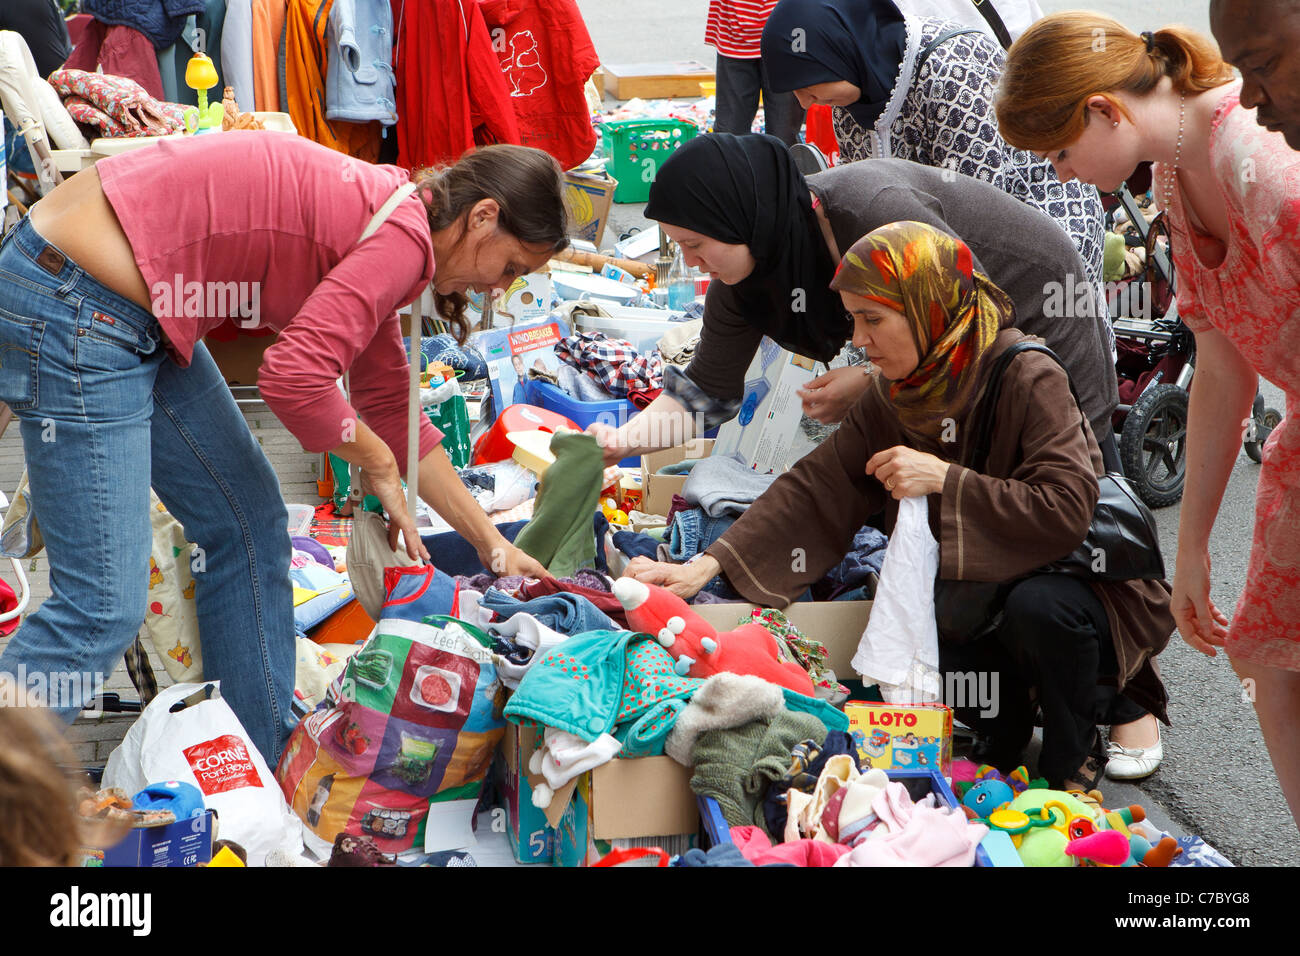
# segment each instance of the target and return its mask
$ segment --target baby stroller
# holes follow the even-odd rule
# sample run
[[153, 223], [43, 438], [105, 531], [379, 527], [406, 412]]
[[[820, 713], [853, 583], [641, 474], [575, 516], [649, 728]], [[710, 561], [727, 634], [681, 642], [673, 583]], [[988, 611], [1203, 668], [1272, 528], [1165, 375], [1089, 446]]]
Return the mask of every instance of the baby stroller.
[[[1174, 267], [1166, 245], [1158, 242], [1162, 235], [1168, 242], [1167, 221], [1163, 213], [1148, 221], [1133, 192], [1133, 186], [1143, 193], [1150, 186], [1150, 166], [1144, 166], [1115, 194], [1104, 197], [1109, 225], [1121, 208], [1133, 227], [1133, 243], [1145, 251], [1144, 273], [1107, 291], [1116, 336], [1119, 403], [1113, 418], [1123, 472], [1150, 508], [1172, 505], [1181, 500], [1186, 472], [1186, 448], [1189, 394], [1195, 367], [1195, 337], [1178, 316]], [[1278, 410], [1266, 406], [1258, 390], [1242, 446], [1253, 461], [1260, 462], [1262, 446], [1282, 418]]]

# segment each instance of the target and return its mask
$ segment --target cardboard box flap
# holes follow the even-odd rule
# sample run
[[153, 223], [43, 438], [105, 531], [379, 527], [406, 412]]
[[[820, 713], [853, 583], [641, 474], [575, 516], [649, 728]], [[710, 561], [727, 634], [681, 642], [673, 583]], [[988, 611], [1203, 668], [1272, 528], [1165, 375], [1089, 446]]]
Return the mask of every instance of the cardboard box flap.
[[698, 826], [698, 807], [689, 785], [692, 771], [667, 757], [617, 759], [592, 770], [592, 788], [598, 799], [593, 798], [593, 826], [595, 838], [605, 840], [653, 835], [673, 835], [697, 832]]
[[[832, 601], [828, 602], [796, 602], [784, 610], [791, 623], [810, 639], [822, 642], [829, 651], [829, 665], [839, 679], [857, 676], [851, 663], [866, 627], [872, 601]], [[736, 621], [756, 607], [752, 604], [735, 603], [727, 604], [695, 605], [692, 609], [721, 632], [736, 627]]]

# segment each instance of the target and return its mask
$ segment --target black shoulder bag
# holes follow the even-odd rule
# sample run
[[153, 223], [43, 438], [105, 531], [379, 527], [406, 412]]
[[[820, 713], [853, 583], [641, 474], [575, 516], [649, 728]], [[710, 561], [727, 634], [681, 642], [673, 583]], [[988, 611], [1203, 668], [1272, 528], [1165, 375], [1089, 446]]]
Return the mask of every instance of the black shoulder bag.
[[[1087, 535], [1071, 553], [1031, 573], [1059, 573], [1092, 580], [1164, 579], [1165, 569], [1153, 515], [1121, 474], [1107, 474], [1098, 479], [1100, 494]], [[1001, 622], [1004, 598], [1014, 582], [974, 582], [937, 579], [935, 585], [935, 605], [939, 639], [951, 643], [967, 643], [991, 633]], [[987, 462], [1004, 370], [1015, 355], [1025, 351], [1041, 351], [1061, 364], [1054, 352], [1039, 343], [1021, 341], [1009, 347], [998, 357], [989, 378], [974, 426], [975, 439], [969, 447], [965, 466], [982, 474]], [[1078, 405], [1078, 396], [1066, 370], [1071, 392]], [[1086, 417], [1080, 410], [1082, 428], [1089, 429]]]

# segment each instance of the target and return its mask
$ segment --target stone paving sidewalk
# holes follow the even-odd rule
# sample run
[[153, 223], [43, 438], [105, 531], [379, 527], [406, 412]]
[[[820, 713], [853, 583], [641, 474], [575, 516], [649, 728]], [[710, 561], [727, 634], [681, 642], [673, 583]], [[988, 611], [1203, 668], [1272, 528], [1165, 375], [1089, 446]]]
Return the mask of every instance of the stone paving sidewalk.
[[[307, 454], [264, 404], [241, 405], [249, 427], [262, 445], [280, 480], [285, 502], [316, 505], [319, 501], [316, 483], [319, 467], [319, 455]], [[136, 714], [105, 714], [100, 717], [80, 717], [70, 729], [68, 739], [78, 766], [102, 767], [135, 719]], [[0, 439], [0, 488], [9, 496], [17, 486], [24, 467], [23, 447], [18, 424], [14, 421]], [[32, 592], [27, 614], [33, 613], [50, 594], [47, 557], [43, 553], [24, 565]], [[138, 701], [139, 697], [121, 661], [104, 686], [105, 692], [117, 692], [123, 701]], [[160, 657], [146, 639], [144, 643], [160, 689], [171, 683]], [[18, 584], [9, 562], [0, 558], [0, 576], [17, 590]], [[0, 650], [10, 638], [0, 636]]]

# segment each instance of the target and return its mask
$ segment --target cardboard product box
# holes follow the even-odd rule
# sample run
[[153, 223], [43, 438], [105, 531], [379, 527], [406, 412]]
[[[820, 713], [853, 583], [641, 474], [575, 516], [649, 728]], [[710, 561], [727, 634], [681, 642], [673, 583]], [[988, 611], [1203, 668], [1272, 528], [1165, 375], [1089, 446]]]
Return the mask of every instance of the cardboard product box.
[[604, 65], [606, 90], [612, 89], [616, 99], [625, 100], [639, 97], [647, 99], [676, 98], [698, 98], [702, 95], [701, 84], [715, 81], [714, 69], [696, 60], [642, 63], [621, 65]]
[[910, 769], [937, 768], [945, 777], [951, 773], [952, 726], [953, 716], [950, 708], [939, 703], [901, 705], [878, 702], [848, 701], [844, 710], [850, 721], [850, 733], [856, 744], [863, 767]]
[[[544, 815], [555, 834], [553, 864], [566, 867], [590, 866], [614, 849], [656, 846], [677, 855], [697, 845], [699, 825], [698, 805], [689, 783], [693, 771], [664, 756], [612, 760], [558, 789]], [[546, 781], [539, 775], [525, 774], [533, 787]]]
[[525, 391], [528, 368], [533, 367], [556, 373], [561, 363], [555, 352], [555, 347], [561, 339], [569, 334], [567, 326], [559, 320], [544, 320], [518, 324], [511, 328], [491, 329], [473, 333], [468, 341], [480, 351], [488, 365], [493, 406], [497, 415], [509, 405], [526, 402]]
[[82, 847], [82, 867], [191, 867], [211, 862], [215, 814], [209, 809], [203, 815], [161, 826], [133, 828], [123, 841], [110, 848]]
[[[492, 317], [492, 328], [511, 328], [545, 319], [550, 313], [553, 286], [549, 272], [539, 272], [516, 277], [510, 286], [493, 302]], [[464, 317], [471, 328], [478, 328], [483, 321], [485, 294], [470, 292], [467, 296], [468, 302]]]
[[678, 446], [644, 455], [641, 460], [642, 501], [638, 510], [648, 514], [666, 515], [671, 506], [673, 494], [681, 494], [687, 475], [657, 475], [658, 469], [692, 458], [703, 458], [711, 455], [715, 447], [714, 439], [696, 438]]
[[764, 337], [746, 376], [744, 397], [739, 415], [719, 428], [715, 453], [737, 455], [759, 474], [781, 474], [815, 446], [798, 428], [802, 417], [802, 403], [797, 391], [818, 375], [819, 363], [780, 348], [771, 338]]
[[[825, 644], [829, 653], [828, 664], [840, 679], [856, 675], [851, 662], [866, 627], [872, 601], [830, 601], [826, 602], [796, 602], [785, 609], [786, 616], [805, 636]], [[738, 620], [750, 613], [757, 605], [742, 603], [693, 605], [692, 610], [720, 631], [727, 631], [736, 626]]]
[[602, 170], [600, 174], [571, 172], [565, 173], [565, 198], [570, 217], [569, 232], [571, 236], [591, 242], [600, 248], [618, 182]]
[[263, 354], [278, 338], [274, 335], [262, 335], [258, 336], [240, 335], [233, 340], [221, 341], [209, 338], [203, 340], [228, 385], [251, 386], [256, 385]]
[[532, 804], [532, 789], [524, 772], [535, 749], [538, 733], [509, 723], [494, 768], [495, 779], [506, 816], [506, 827], [512, 852], [517, 862], [525, 864], [551, 862], [554, 854], [555, 830], [550, 827], [543, 812]]

